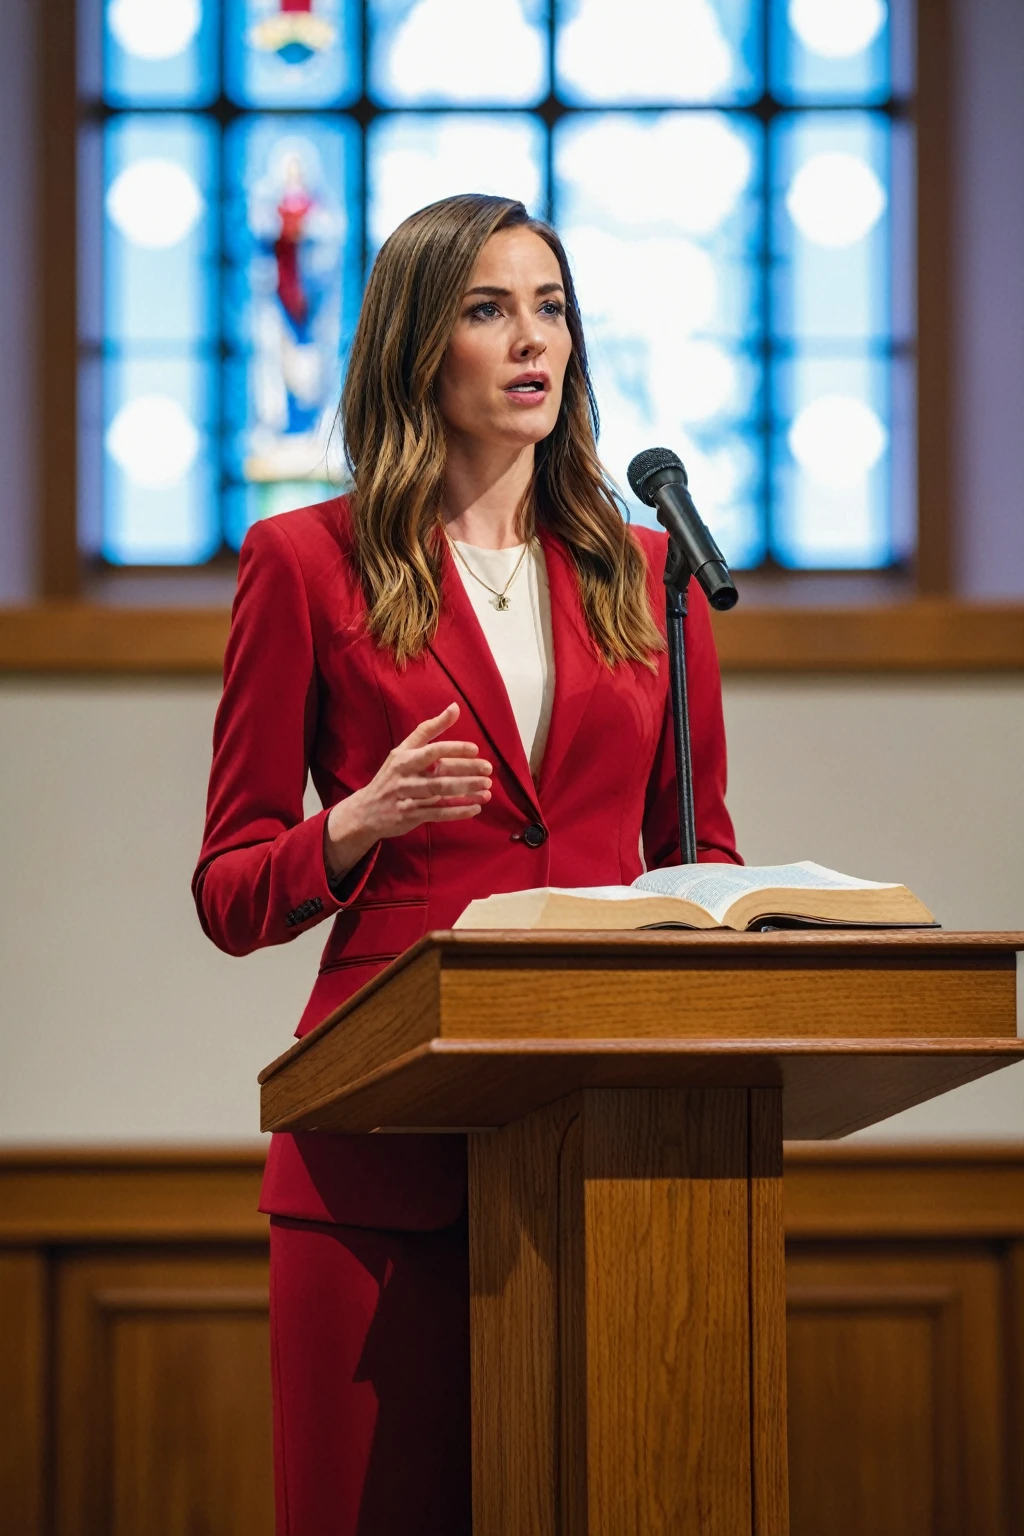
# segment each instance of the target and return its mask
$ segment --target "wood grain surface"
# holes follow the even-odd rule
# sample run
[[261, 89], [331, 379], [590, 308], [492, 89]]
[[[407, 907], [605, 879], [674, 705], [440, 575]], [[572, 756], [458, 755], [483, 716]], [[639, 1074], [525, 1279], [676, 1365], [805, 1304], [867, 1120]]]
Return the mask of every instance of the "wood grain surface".
[[[585, 1292], [588, 1536], [670, 1536], [693, 1529], [705, 1536], [732, 1536], [752, 1530], [752, 1407], [751, 1403], [748, 1094], [744, 1091], [600, 1091], [584, 1094], [583, 1157], [586, 1277]], [[785, 1316], [782, 1291], [771, 1298]]]
[[428, 935], [315, 1030], [261, 1073], [263, 1129], [361, 1130], [499, 1125], [583, 1087], [783, 1086], [786, 1134], [805, 1137], [843, 1134], [1017, 1058], [1015, 955], [1023, 936], [829, 932], [764, 935], [648, 933], [636, 935]]
[[287, 1078], [275, 1079], [264, 1088], [262, 1125], [264, 1130], [303, 1129], [367, 1133], [379, 1130], [448, 1130], [497, 1127], [581, 1088], [728, 1087], [784, 1087], [784, 1134], [792, 1139], [842, 1136], [957, 1086], [1024, 1059], [1024, 1041], [833, 1041], [814, 1045], [804, 1041], [536, 1041], [433, 1041], [341, 1087], [326, 1069], [314, 1098], [291, 1093]]
[[0, 1524], [6, 1536], [41, 1536], [47, 1516], [46, 1482], [47, 1462], [46, 1448], [49, 1412], [46, 1375], [48, 1354], [47, 1321], [47, 1268], [44, 1254], [28, 1250], [19, 1252], [0, 1251]]
[[474, 1406], [474, 1529], [481, 1536], [663, 1536], [692, 1529], [706, 1536], [782, 1536], [786, 1529], [784, 1299], [781, 1205], [781, 1131], [778, 1091], [752, 1096], [744, 1090], [584, 1091], [470, 1145], [471, 1258]]
[[1000, 1348], [1001, 1272], [995, 1252], [978, 1247], [965, 1250], [868, 1248], [855, 1249], [791, 1251], [788, 1264], [790, 1443], [808, 1450], [791, 1458], [792, 1536], [821, 1536], [821, 1532], [879, 1536], [1004, 1536], [1020, 1527], [1011, 1518], [1007, 1469], [1006, 1369]]
[[[1024, 607], [1014, 604], [971, 604], [947, 598], [865, 604], [766, 605], [756, 600], [713, 620], [723, 673], [967, 673], [1024, 671]], [[220, 676], [229, 624], [228, 604], [205, 607], [166, 604], [148, 607], [85, 601], [66, 601], [0, 610], [0, 672], [151, 675], [164, 674]], [[53, 473], [54, 546], [74, 555], [73, 532], [74, 497], [68, 495], [67, 468]], [[54, 564], [48, 589], [54, 597], [72, 596], [77, 570], [65, 557], [59, 570]], [[55, 379], [54, 402], [58, 393], [66, 405], [66, 385]], [[62, 466], [68, 455], [50, 455]]]
[[561, 1479], [575, 1464], [573, 1456], [564, 1465], [558, 1442], [565, 1408], [559, 1385], [559, 1317], [567, 1304], [559, 1289], [560, 1158], [567, 1129], [579, 1116], [579, 1102], [567, 1099], [492, 1135], [472, 1136], [469, 1142], [472, 1407], [474, 1532], [479, 1536], [564, 1536], [575, 1527], [565, 1525], [560, 1511]]
[[749, 1093], [750, 1186], [749, 1191], [751, 1390], [752, 1408], [753, 1536], [778, 1536], [789, 1531], [788, 1463], [786, 1437], [779, 1434], [779, 1425], [787, 1423], [786, 1349], [786, 1284], [784, 1244], [781, 1238], [784, 1229], [782, 1093], [777, 1090], [752, 1089]]
[[996, 963], [962, 968], [929, 965], [860, 967], [793, 965], [720, 968], [695, 964], [661, 969], [572, 965], [525, 968], [476, 966], [444, 968], [439, 1031], [442, 1037], [585, 1039], [739, 1039], [968, 1038], [1015, 1037], [1015, 972], [998, 958]]
[[55, 1536], [176, 1536], [204, 1530], [227, 1536], [272, 1536], [273, 1519], [267, 1265], [264, 1253], [184, 1253], [171, 1260], [158, 1254], [93, 1253], [67, 1256], [56, 1275], [57, 1354], [63, 1363], [56, 1404], [56, 1436], [64, 1451], [55, 1469]]
[[268, 1219], [257, 1211], [265, 1149], [258, 1144], [248, 1149], [115, 1149], [20, 1150], [0, 1152], [0, 1244], [118, 1241], [264, 1240]]

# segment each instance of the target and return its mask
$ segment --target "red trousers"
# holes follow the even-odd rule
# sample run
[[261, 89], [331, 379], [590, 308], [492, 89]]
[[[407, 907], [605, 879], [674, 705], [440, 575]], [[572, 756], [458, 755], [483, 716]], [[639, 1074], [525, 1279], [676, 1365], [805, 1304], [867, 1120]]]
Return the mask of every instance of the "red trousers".
[[468, 1249], [465, 1221], [437, 1232], [378, 1231], [273, 1217], [270, 1232], [270, 1311], [274, 1408], [275, 1486], [278, 1536], [468, 1536], [471, 1530], [468, 1302]]

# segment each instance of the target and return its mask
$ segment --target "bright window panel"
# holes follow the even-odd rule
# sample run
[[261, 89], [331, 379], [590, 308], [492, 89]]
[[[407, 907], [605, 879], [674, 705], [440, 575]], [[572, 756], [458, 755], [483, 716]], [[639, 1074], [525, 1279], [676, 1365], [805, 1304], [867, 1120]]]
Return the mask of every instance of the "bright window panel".
[[463, 193], [483, 193], [521, 200], [533, 214], [542, 212], [545, 204], [545, 141], [543, 125], [532, 114], [396, 114], [379, 118], [369, 129], [367, 145], [367, 220], [371, 252], [375, 252], [397, 225], [414, 211], [442, 198]]
[[773, 0], [771, 28], [772, 89], [778, 100], [794, 104], [857, 101], [864, 104], [885, 100], [891, 88], [889, 17], [886, 0], [787, 0]]
[[340, 441], [332, 430], [341, 384], [342, 358], [355, 327], [361, 295], [360, 145], [357, 126], [348, 119], [277, 115], [242, 119], [227, 132], [226, 165], [231, 197], [228, 210], [226, 341], [229, 351], [225, 388], [229, 480], [235, 483], [228, 509], [228, 538], [236, 545], [255, 518], [328, 497], [340, 469]]
[[104, 98], [114, 106], [204, 106], [217, 98], [219, 10], [218, 0], [107, 0], [104, 16], [103, 47]]
[[774, 330], [778, 337], [803, 341], [871, 338], [887, 341], [891, 333], [890, 122], [882, 113], [844, 112], [785, 114], [772, 127], [774, 206], [773, 231]]
[[214, 365], [199, 356], [110, 358], [104, 366], [103, 554], [109, 562], [128, 564], [193, 564], [208, 560], [221, 545], [214, 424], [216, 410]]
[[362, 85], [360, 74], [360, 8], [357, 0], [226, 0], [225, 63], [227, 95], [240, 105], [258, 108], [317, 108], [349, 105], [359, 97]]
[[556, 89], [563, 100], [577, 105], [645, 104], [730, 104], [754, 99], [761, 93], [759, 5], [751, 0], [601, 0], [557, 0]]
[[774, 553], [781, 564], [797, 568], [859, 568], [884, 566], [893, 560], [891, 472], [891, 365], [886, 357], [863, 352], [859, 355], [799, 356], [776, 363], [774, 379], [777, 416], [773, 431]]
[[109, 122], [104, 137], [104, 331], [107, 341], [126, 346], [165, 343], [180, 344], [211, 340], [216, 324], [214, 297], [216, 204], [217, 200], [215, 126], [200, 116], [124, 114]]
[[[638, 451], [656, 445], [675, 449], [686, 464], [695, 498], [728, 558], [738, 565], [753, 564], [762, 554], [759, 508], [761, 472], [756, 432], [761, 386], [755, 353], [761, 328], [757, 259], [761, 227], [761, 134], [758, 126], [716, 113], [687, 112], [658, 115], [584, 114], [558, 125], [555, 143], [555, 201], [559, 226], [573, 263], [601, 416], [600, 456], [627, 499], [626, 466]], [[630, 499], [631, 517], [652, 524], [653, 511]]]
[[531, 106], [541, 101], [549, 92], [546, 0], [465, 0], [370, 0], [368, 11], [370, 30], [370, 94], [382, 106], [403, 107], [422, 105], [490, 105]]

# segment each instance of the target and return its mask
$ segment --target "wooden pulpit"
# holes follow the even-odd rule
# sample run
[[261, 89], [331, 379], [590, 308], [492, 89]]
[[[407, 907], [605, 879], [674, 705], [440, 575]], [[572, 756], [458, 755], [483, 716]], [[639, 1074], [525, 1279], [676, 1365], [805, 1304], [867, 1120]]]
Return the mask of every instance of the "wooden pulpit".
[[374, 1132], [469, 1130], [474, 1534], [488, 1536], [781, 1536], [788, 1530], [782, 1138], [838, 1137], [1024, 1057], [1017, 1031], [1015, 966], [1024, 935], [832, 930], [766, 933], [436, 933], [427, 936], [261, 1074], [263, 1129]]

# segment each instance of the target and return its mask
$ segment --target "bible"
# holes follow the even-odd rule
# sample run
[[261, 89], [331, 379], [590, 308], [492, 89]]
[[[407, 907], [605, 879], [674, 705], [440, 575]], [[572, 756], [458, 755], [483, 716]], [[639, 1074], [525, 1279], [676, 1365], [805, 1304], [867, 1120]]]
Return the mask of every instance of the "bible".
[[776, 926], [939, 927], [929, 910], [905, 885], [853, 878], [807, 860], [798, 863], [758, 867], [712, 864], [673, 866], [645, 872], [630, 885], [569, 888], [545, 887], [496, 894], [472, 901], [452, 926], [456, 929], [498, 929], [629, 930], [666, 927], [744, 930]]

